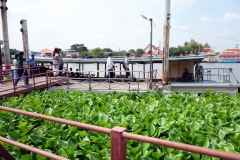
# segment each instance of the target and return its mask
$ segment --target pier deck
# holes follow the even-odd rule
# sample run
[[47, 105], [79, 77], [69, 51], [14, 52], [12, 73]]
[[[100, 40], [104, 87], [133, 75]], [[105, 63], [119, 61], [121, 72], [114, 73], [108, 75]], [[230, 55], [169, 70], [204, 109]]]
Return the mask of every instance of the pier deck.
[[61, 83], [66, 83], [66, 78], [58, 79], [52, 79], [48, 80], [48, 82], [46, 81], [46, 77], [36, 77], [33, 79], [29, 79], [29, 85], [27, 86], [25, 86], [23, 80], [21, 79], [18, 83], [17, 89], [16, 87], [14, 90], [12, 80], [9, 81], [4, 83], [0, 83], [0, 100], [4, 98], [5, 97], [10, 97], [15, 96], [19, 94], [29, 93], [30, 92], [36, 89], [42, 89]]

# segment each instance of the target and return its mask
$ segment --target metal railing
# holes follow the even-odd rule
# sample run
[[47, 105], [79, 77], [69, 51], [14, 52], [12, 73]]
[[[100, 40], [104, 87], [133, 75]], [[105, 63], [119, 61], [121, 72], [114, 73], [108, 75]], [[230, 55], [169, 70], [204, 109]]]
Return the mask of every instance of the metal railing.
[[[126, 76], [122, 73], [126, 73], [123, 71], [80, 71], [72, 72], [72, 74], [77, 74], [77, 76], [71, 76], [71, 72], [67, 71], [64, 77], [52, 77], [48, 76], [47, 78], [48, 80], [57, 79], [67, 78], [67, 85], [66, 89], [70, 91], [70, 87], [78, 85], [81, 86], [80, 88], [86, 91], [121, 91], [126, 90], [130, 92], [133, 91], [138, 93], [148, 91], [158, 84], [158, 80], [156, 78], [157, 70], [153, 70], [153, 79], [150, 78], [150, 72], [145, 71], [130, 71], [131, 74], [130, 74], [129, 78], [123, 78]], [[99, 74], [100, 73], [107, 73], [108, 76], [104, 77], [95, 77], [95, 73]], [[141, 73], [142, 75], [147, 73], [147, 78], [140, 78]], [[111, 77], [111, 73], [115, 73], [114, 77]], [[55, 71], [53, 71], [48, 71], [48, 73], [51, 73]], [[58, 72], [63, 70], [59, 70], [55, 72]], [[135, 76], [130, 76], [133, 75]]]
[[223, 82], [221, 83], [231, 82], [231, 74], [230, 74], [232, 69], [230, 68], [202, 68], [196, 69], [195, 67], [197, 66], [194, 66], [194, 72], [193, 77], [194, 75], [195, 82], [207, 81], [211, 82], [212, 80], [214, 81]]
[[[240, 160], [240, 154], [236, 154], [217, 150], [196, 146], [187, 144], [154, 138], [146, 136], [139, 135], [126, 132], [126, 128], [119, 127], [117, 126], [111, 129], [97, 126], [64, 119], [44, 115], [11, 108], [0, 106], [0, 110], [27, 116], [45, 120], [77, 127], [78, 128], [89, 130], [106, 134], [110, 135], [111, 139], [111, 160], [126, 160], [127, 145], [126, 144], [127, 139], [153, 144], [158, 146], [162, 146], [166, 147], [185, 151], [200, 154], [214, 157], [223, 159], [234, 160]], [[58, 156], [26, 145], [10, 140], [0, 136], [0, 141], [7, 143], [38, 154], [42, 155], [46, 157], [58, 160], [66, 160], [66, 158], [62, 158]], [[7, 152], [7, 150], [0, 145], [0, 155], [7, 160], [15, 159]]]

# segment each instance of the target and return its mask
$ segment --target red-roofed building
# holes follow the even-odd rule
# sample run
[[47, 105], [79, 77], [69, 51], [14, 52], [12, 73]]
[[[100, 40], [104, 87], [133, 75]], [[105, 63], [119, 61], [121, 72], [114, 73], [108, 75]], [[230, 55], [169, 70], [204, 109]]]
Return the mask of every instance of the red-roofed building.
[[67, 52], [66, 54], [66, 58], [70, 58], [74, 55], [77, 55], [75, 56], [79, 57], [79, 52]]
[[38, 52], [43, 56], [51, 56], [53, 52], [52, 50], [46, 48], [40, 51]]
[[[162, 53], [161, 49], [158, 48], [160, 47], [154, 47], [156, 46], [152, 45], [152, 56], [155, 57], [153, 56], [158, 56], [162, 55]], [[144, 50], [144, 52], [143, 57], [150, 57], [150, 43]]]
[[[211, 56], [213, 53], [214, 55], [214, 50], [212, 50], [212, 49], [208, 43], [206, 42], [203, 46], [203, 48], [201, 52], [201, 55], [203, 55], [206, 56], [204, 55]], [[216, 56], [215, 54], [214, 56]]]
[[231, 49], [226, 49], [222, 52], [221, 53], [219, 56], [221, 59], [240, 59], [240, 48], [229, 48]]

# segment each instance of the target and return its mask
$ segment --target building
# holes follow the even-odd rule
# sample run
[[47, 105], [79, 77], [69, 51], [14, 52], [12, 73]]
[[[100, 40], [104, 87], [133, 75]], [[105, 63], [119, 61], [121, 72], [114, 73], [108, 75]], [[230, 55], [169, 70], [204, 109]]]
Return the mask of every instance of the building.
[[230, 48], [226, 49], [222, 52], [221, 53], [219, 56], [222, 60], [230, 59], [235, 60], [240, 60], [240, 48]]
[[[162, 52], [160, 48], [159, 50], [159, 47], [154, 47], [156, 46], [152, 45], [152, 54], [153, 58], [155, 56], [162, 56]], [[150, 57], [150, 43], [144, 50], [143, 56], [141, 57]]]
[[74, 55], [77, 57], [79, 57], [79, 52], [67, 51], [66, 54], [65, 58], [66, 56], [66, 58], [70, 58]]
[[40, 53], [42, 57], [49, 56], [50, 57], [52, 55], [53, 51], [49, 49], [46, 48], [44, 49], [40, 51], [39, 50], [39, 55]]
[[205, 57], [205, 55], [210, 56], [216, 56], [216, 54], [214, 54], [214, 50], [212, 50], [212, 49], [208, 43], [206, 42], [203, 46], [203, 48], [201, 52], [200, 51], [200, 55], [204, 55]]

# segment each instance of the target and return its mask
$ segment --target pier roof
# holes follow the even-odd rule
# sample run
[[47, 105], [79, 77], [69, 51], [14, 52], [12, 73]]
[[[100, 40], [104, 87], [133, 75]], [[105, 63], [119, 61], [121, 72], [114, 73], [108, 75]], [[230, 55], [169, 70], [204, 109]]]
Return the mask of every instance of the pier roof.
[[[66, 63], [106, 63], [107, 59], [108, 58], [91, 58], [87, 59], [79, 58], [63, 58], [63, 62]], [[185, 56], [179, 57], [181, 56], [177, 56], [175, 57], [169, 57], [169, 61], [189, 61], [198, 62], [203, 60], [204, 58], [204, 56]], [[150, 57], [146, 58], [133, 58], [131, 59], [131, 63], [150, 63]], [[35, 58], [37, 62], [52, 62], [52, 58], [42, 57], [37, 57]], [[153, 64], [154, 63], [161, 63], [162, 61], [162, 57], [152, 57]], [[124, 58], [113, 58], [113, 62], [116, 63], [122, 63], [124, 60]]]

